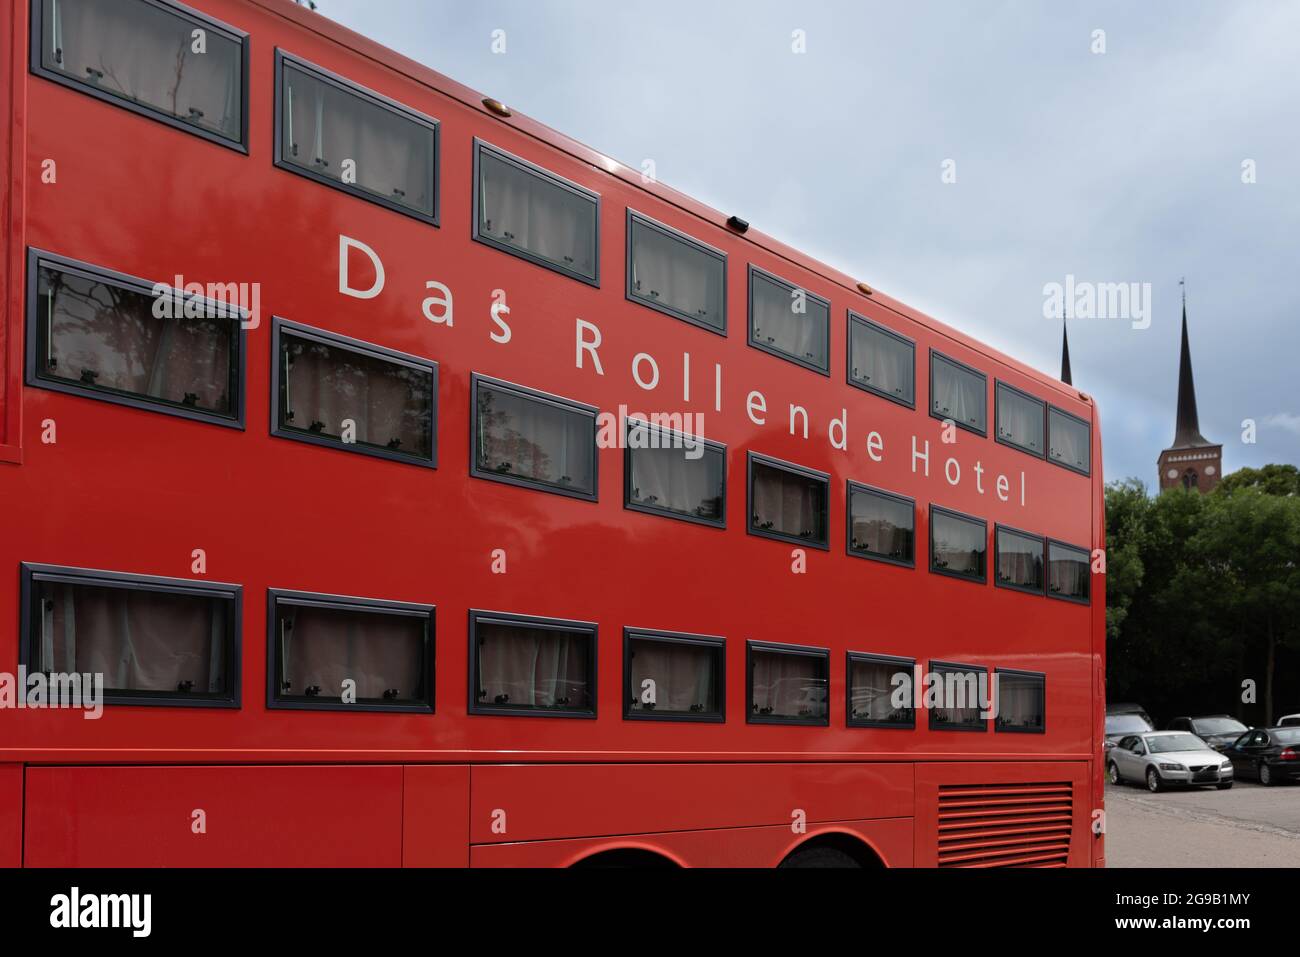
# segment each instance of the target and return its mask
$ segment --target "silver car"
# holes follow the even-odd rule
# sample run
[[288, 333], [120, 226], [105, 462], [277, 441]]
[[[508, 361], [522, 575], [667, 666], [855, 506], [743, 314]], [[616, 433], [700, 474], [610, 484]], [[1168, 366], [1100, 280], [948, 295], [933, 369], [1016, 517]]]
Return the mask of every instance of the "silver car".
[[1198, 786], [1213, 785], [1222, 791], [1231, 788], [1234, 780], [1232, 763], [1198, 737], [1188, 732], [1166, 731], [1127, 735], [1105, 754], [1110, 783], [1118, 785], [1126, 781], [1144, 784], [1150, 791], [1157, 792], [1172, 786]]

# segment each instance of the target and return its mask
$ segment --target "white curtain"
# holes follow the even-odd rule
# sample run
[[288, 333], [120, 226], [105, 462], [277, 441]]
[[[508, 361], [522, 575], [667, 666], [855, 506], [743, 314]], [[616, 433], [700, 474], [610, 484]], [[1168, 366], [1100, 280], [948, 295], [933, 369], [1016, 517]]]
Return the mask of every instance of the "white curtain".
[[984, 576], [984, 557], [987, 544], [985, 530], [977, 525], [936, 513], [932, 513], [934, 552], [932, 560], [937, 567], [956, 573]]
[[683, 448], [634, 448], [631, 454], [630, 495], [633, 503], [713, 520], [721, 518], [722, 487], [721, 464], [717, 455], [707, 452], [698, 459], [688, 459]]
[[434, 131], [395, 113], [286, 65], [283, 109], [285, 160], [342, 182], [345, 160], [355, 163], [355, 181], [352, 185], [430, 216], [434, 211], [433, 192]]
[[341, 436], [345, 418], [354, 421], [356, 442], [429, 457], [432, 443], [431, 374], [318, 343], [298, 339], [285, 334], [286, 350], [280, 361], [286, 362], [287, 399], [285, 403], [286, 425], [335, 437]]
[[225, 689], [224, 656], [227, 612], [223, 600], [169, 593], [76, 584], [48, 583], [41, 585], [43, 615], [41, 669], [46, 672], [103, 673], [106, 690], [117, 691], [177, 692], [188, 681], [188, 690], [200, 693], [219, 692]]
[[482, 623], [477, 629], [478, 656], [479, 703], [486, 706], [585, 709], [590, 707], [587, 670], [590, 635], [555, 630]]
[[935, 412], [956, 422], [979, 429], [985, 429], [986, 411], [985, 383], [979, 377], [937, 358], [934, 363], [932, 406]]
[[139, 103], [235, 140], [241, 135], [242, 50], [239, 44], [209, 29], [205, 31], [206, 53], [192, 50], [194, 23], [136, 0], [43, 0], [42, 65], [138, 104]]
[[855, 490], [851, 498], [851, 548], [905, 561], [913, 559], [914, 514], [910, 505]]
[[[752, 334], [755, 341], [804, 361], [824, 366], [827, 362], [826, 343], [828, 313], [825, 307], [809, 298], [797, 296], [798, 291], [773, 282], [760, 275], [754, 275], [751, 284]], [[803, 311], [797, 311], [801, 300]]]
[[[630, 685], [629, 691], [633, 711], [643, 711], [683, 713], [716, 713], [714, 664], [716, 659], [714, 650], [701, 646], [675, 642], [634, 639], [631, 644]], [[652, 680], [655, 696], [653, 710], [643, 700], [643, 683]]]
[[722, 307], [725, 272], [722, 262], [680, 240], [633, 221], [632, 268], [632, 282], [635, 295], [685, 314], [719, 329], [723, 327], [725, 320]]
[[998, 435], [1041, 454], [1044, 428], [1043, 407], [1034, 402], [1002, 388], [998, 393], [997, 412], [997, 423]]
[[232, 336], [238, 333], [234, 319], [170, 319], [154, 317], [152, 296], [41, 267], [38, 286], [38, 304], [48, 334], [48, 354], [41, 357], [46, 374], [76, 382], [147, 396], [211, 411], [230, 412], [229, 384]]
[[854, 321], [851, 326], [851, 368], [853, 377], [877, 390], [910, 402], [914, 396], [914, 360], [912, 348], [876, 330]]
[[1043, 687], [1040, 679], [1002, 673], [998, 677], [998, 722], [1003, 726], [1038, 728], [1044, 725]]
[[997, 559], [999, 580], [1005, 583], [1041, 589], [1042, 585], [1043, 563], [1042, 548], [1041, 544], [1031, 543], [1009, 535], [1000, 536]]
[[822, 660], [803, 655], [754, 651], [753, 656], [752, 704], [753, 713], [760, 716], [807, 718], [824, 718], [827, 714], [827, 682], [822, 674]]
[[821, 483], [774, 468], [755, 464], [753, 476], [753, 512], [751, 519], [754, 528], [815, 540], [825, 539], [825, 490]]
[[854, 660], [851, 664], [850, 677], [850, 702], [851, 716], [858, 719], [877, 721], [891, 721], [908, 720], [912, 717], [911, 699], [909, 694], [908, 703], [904, 708], [896, 709], [891, 701], [896, 689], [892, 679], [897, 672], [904, 671], [911, 681], [910, 670], [904, 666], [888, 664], [881, 662], [867, 662]]
[[1085, 470], [1089, 467], [1089, 426], [1053, 413], [1051, 417], [1050, 430], [1050, 455], [1054, 459]]
[[1059, 549], [1054, 547], [1049, 559], [1049, 588], [1053, 593], [1070, 597], [1087, 598], [1089, 593], [1089, 565], [1087, 555], [1081, 554], [1062, 553]]
[[283, 695], [302, 696], [310, 686], [318, 687], [321, 698], [338, 700], [343, 693], [343, 681], [354, 680], [357, 701], [385, 701], [384, 692], [395, 689], [398, 702], [426, 698], [424, 656], [424, 621], [410, 616], [287, 605], [280, 606], [277, 638], [280, 642], [281, 678], [290, 686], [279, 689]]
[[587, 276], [595, 277], [596, 232], [595, 207], [591, 201], [534, 173], [519, 168], [483, 150], [479, 155], [479, 204], [480, 230], [485, 235]]
[[533, 480], [585, 492], [594, 491], [594, 443], [591, 421], [584, 415], [578, 415], [542, 401], [480, 385], [477, 417], [478, 437], [478, 461], [480, 469]]

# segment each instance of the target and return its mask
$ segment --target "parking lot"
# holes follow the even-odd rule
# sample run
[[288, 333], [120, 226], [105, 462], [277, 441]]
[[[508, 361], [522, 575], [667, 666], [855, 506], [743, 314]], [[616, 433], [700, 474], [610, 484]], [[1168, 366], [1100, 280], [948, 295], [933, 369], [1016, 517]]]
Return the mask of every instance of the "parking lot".
[[1152, 794], [1139, 786], [1106, 786], [1106, 854], [1109, 867], [1300, 867], [1300, 784], [1266, 787], [1240, 780], [1228, 792], [1205, 787]]

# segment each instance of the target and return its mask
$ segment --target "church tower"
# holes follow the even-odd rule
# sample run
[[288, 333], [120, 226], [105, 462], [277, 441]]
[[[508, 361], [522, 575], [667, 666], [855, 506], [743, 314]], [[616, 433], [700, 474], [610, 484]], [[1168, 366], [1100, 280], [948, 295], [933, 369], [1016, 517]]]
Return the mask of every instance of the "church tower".
[[1206, 439], [1200, 434], [1189, 345], [1185, 292], [1183, 298], [1182, 328], [1177, 405], [1176, 432], [1172, 445], [1161, 453], [1158, 459], [1159, 489], [1182, 488], [1209, 491], [1220, 482], [1222, 471], [1222, 446]]

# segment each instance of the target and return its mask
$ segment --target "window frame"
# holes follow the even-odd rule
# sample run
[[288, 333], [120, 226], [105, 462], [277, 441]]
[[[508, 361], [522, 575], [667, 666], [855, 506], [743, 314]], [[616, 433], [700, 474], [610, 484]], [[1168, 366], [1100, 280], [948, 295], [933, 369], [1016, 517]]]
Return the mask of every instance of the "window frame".
[[1003, 726], [1001, 700], [1001, 681], [999, 677], [998, 694], [998, 713], [994, 719], [994, 733], [1046, 734], [1046, 718], [1047, 702], [1046, 673], [1007, 668], [995, 667], [992, 672], [996, 675], [1008, 674], [1020, 677], [1038, 678], [1041, 690], [1043, 705], [1042, 722], [1040, 726], [1034, 727], [1023, 727]]
[[[469, 468], [472, 477], [592, 502], [599, 501], [599, 454], [601, 450], [597, 441], [598, 430], [595, 424], [600, 410], [595, 406], [537, 390], [475, 372], [471, 372], [470, 405], [470, 445]], [[490, 388], [513, 392], [522, 397], [588, 416], [592, 425], [592, 489], [590, 493], [550, 485], [536, 480], [480, 469], [477, 462], [478, 414], [478, 391], [481, 384], [485, 384]]]
[[[1046, 415], [1046, 461], [1080, 475], [1090, 476], [1092, 459], [1092, 430], [1090, 421], [1049, 403]], [[1088, 455], [1089, 469], [1082, 469], [1061, 461], [1051, 456], [1050, 451], [1052, 444], [1051, 432], [1052, 416], [1054, 412], [1085, 427], [1088, 438]]]
[[[1093, 593], [1092, 586], [1092, 554], [1090, 550], [1065, 541], [1048, 537], [1046, 541], [1044, 571], [1044, 586], [1047, 597], [1084, 606], [1091, 606]], [[1053, 545], [1081, 553], [1084, 557], [1084, 565], [1087, 570], [1088, 598], [1081, 598], [1054, 593], [1050, 589], [1050, 575], [1051, 549]]]
[[[726, 644], [725, 637], [623, 626], [623, 671], [622, 694], [623, 702], [622, 715], [624, 720], [645, 721], [665, 721], [722, 724], [726, 722]], [[714, 692], [718, 709], [716, 713], [702, 713], [688, 714], [633, 710], [629, 698], [632, 672], [631, 661], [632, 642], [635, 638], [670, 644], [674, 643], [709, 648], [714, 652]]]
[[[441, 199], [440, 191], [441, 135], [441, 122], [435, 118], [278, 47], [274, 51], [274, 102], [273, 166], [435, 227], [440, 227]], [[421, 211], [319, 173], [285, 158], [283, 112], [286, 64], [317, 81], [430, 130], [433, 135], [432, 168], [432, 215], [426, 215]]]
[[[987, 520], [949, 508], [930, 503], [928, 507], [927, 531], [929, 540], [928, 564], [931, 573], [969, 582], [974, 584], [987, 585], [989, 576], [988, 548], [988, 524]], [[980, 578], [935, 567], [934, 559], [935, 555], [934, 522], [932, 517], [937, 513], [960, 520], [979, 523], [983, 529], [985, 547], [984, 574]]]
[[42, 54], [43, 0], [30, 0], [30, 35], [29, 68], [32, 74], [94, 98], [240, 153], [249, 156], [249, 114], [250, 38], [249, 33], [174, 0], [135, 0], [194, 24], [198, 28], [212, 31], [239, 45], [240, 51], [241, 119], [239, 141], [185, 123], [153, 107], [129, 100], [44, 67]]
[[[994, 377], [994, 438], [997, 443], [1010, 447], [1040, 460], [1046, 458], [1048, 443], [1047, 402], [1001, 379]], [[1004, 437], [1000, 434], [998, 422], [1001, 400], [1001, 393], [1004, 389], [1023, 399], [1032, 402], [1039, 406], [1042, 425], [1044, 446], [1041, 452], [1036, 452], [1024, 445]]]
[[[473, 139], [473, 151], [471, 195], [471, 236], [472, 240], [596, 288], [600, 288], [601, 258], [600, 254], [601, 222], [601, 194], [500, 148], [475, 135]], [[507, 164], [592, 202], [594, 207], [593, 268], [594, 275], [590, 277], [574, 269], [566, 268], [530, 251], [505, 244], [480, 232], [480, 157], [485, 150]]]
[[[247, 373], [247, 313], [237, 307], [175, 289], [169, 284], [153, 283], [148, 280], [28, 246], [25, 321], [26, 354], [24, 384], [28, 386], [111, 403], [149, 412], [165, 414], [188, 420], [245, 430]], [[236, 326], [231, 335], [231, 353], [229, 362], [231, 413], [225, 414], [188, 407], [158, 399], [83, 384], [61, 378], [47, 378], [39, 373], [40, 318], [37, 307], [39, 296], [39, 270], [43, 264], [62, 272], [76, 274], [91, 281], [114, 285], [154, 299], [154, 286], [165, 285], [174, 302], [178, 293], [184, 302], [198, 301], [207, 309], [221, 310], [218, 318], [229, 318]]]
[[242, 586], [234, 584], [37, 563], [20, 562], [20, 626], [18, 646], [19, 665], [44, 674], [50, 673], [33, 666], [41, 658], [35, 643], [41, 639], [33, 633], [33, 627], [39, 619], [33, 614], [40, 581], [95, 587], [112, 587], [133, 591], [177, 594], [228, 601], [224, 656], [226, 692], [220, 697], [195, 698], [174, 693], [130, 692], [112, 692], [105, 686], [102, 701], [106, 705], [240, 709], [242, 693]]
[[[941, 722], [935, 719], [935, 709], [927, 707], [928, 717], [928, 728], [932, 731], [958, 731], [978, 733], [987, 733], [990, 720], [977, 718], [978, 726], [974, 723]], [[927, 674], [965, 673], [984, 673], [987, 683], [990, 672], [988, 667], [949, 661], [930, 659], [927, 663]], [[977, 701], [975, 710], [979, 710]]]
[[[747, 639], [746, 644], [746, 692], [745, 707], [747, 724], [789, 725], [799, 726], [830, 727], [831, 680], [829, 648]], [[754, 678], [755, 652], [785, 654], [822, 660], [827, 689], [826, 712], [825, 718], [804, 718], [755, 714], [754, 709]]]
[[[858, 558], [881, 562], [899, 567], [912, 569], [916, 568], [916, 500], [910, 497], [853, 480], [847, 478], [846, 483], [845, 515], [846, 531], [845, 542], [846, 554]], [[852, 545], [853, 505], [853, 496], [856, 491], [908, 505], [911, 511], [913, 521], [912, 532], [912, 557], [909, 561], [854, 549]]]
[[[845, 366], [846, 382], [853, 387], [888, 400], [909, 409], [915, 410], [916, 406], [917, 379], [916, 372], [916, 341], [897, 332], [849, 308], [847, 314], [846, 362]], [[912, 396], [910, 401], [875, 387], [858, 379], [853, 376], [853, 336], [855, 324], [879, 333], [906, 345], [911, 353], [912, 385]]]
[[728, 475], [727, 448], [724, 444], [697, 436], [689, 436], [691, 441], [701, 443], [707, 450], [722, 453], [722, 500], [720, 506], [721, 517], [716, 521], [697, 516], [693, 516], [670, 510], [633, 502], [631, 496], [632, 472], [632, 459], [634, 451], [645, 451], [631, 448], [627, 437], [634, 425], [641, 426], [672, 436], [688, 437], [683, 433], [664, 426], [657, 426], [647, 420], [629, 416], [625, 417], [624, 438], [623, 500], [625, 509], [651, 515], [683, 521], [714, 528], [725, 529], [727, 525], [727, 499]]
[[850, 650], [846, 652], [845, 693], [845, 706], [846, 726], [858, 728], [877, 728], [899, 730], [916, 730], [916, 707], [910, 708], [912, 716], [910, 721], [885, 721], [854, 717], [852, 704], [853, 686], [853, 665], [857, 663], [884, 664], [906, 669], [910, 677], [915, 675], [916, 658], [875, 653], [857, 652]]
[[[470, 608], [468, 634], [468, 664], [467, 713], [471, 715], [518, 717], [596, 719], [598, 715], [598, 623], [541, 616], [535, 616]], [[588, 698], [591, 703], [589, 709], [536, 709], [479, 704], [477, 695], [479, 670], [477, 647], [479, 627], [484, 623], [558, 631], [590, 633], [587, 661], [589, 683]]]
[[[1048, 574], [1046, 537], [1010, 526], [994, 522], [994, 545], [993, 582], [996, 587], [1031, 595], [1042, 597], [1046, 592]], [[1042, 551], [1042, 588], [1036, 589], [1012, 583], [1004, 583], [1000, 580], [997, 569], [1000, 563], [1000, 534], [1004, 531], [1014, 536], [1037, 541]]]
[[[810, 547], [825, 551], [830, 551], [831, 511], [830, 474], [750, 450], [747, 454], [747, 472], [746, 525], [748, 534], [804, 547]], [[753, 509], [755, 468], [756, 464], [779, 470], [803, 478], [821, 482], [825, 489], [825, 538], [821, 542], [755, 527]]]
[[[436, 605], [272, 588], [267, 588], [266, 663], [267, 667], [266, 708], [273, 710], [339, 711], [347, 712], [393, 712], [427, 714], [436, 714]], [[276, 632], [278, 613], [281, 602], [293, 606], [343, 611], [353, 611], [370, 609], [425, 620], [423, 681], [427, 690], [422, 703], [392, 704], [367, 703], [347, 704], [333, 697], [310, 700], [305, 696], [282, 697], [277, 686], [281, 673], [280, 648]]]
[[[657, 311], [723, 337], [728, 337], [729, 319], [727, 304], [728, 268], [728, 258], [726, 253], [706, 243], [635, 210], [629, 206], [626, 211], [625, 228], [626, 259], [625, 266], [625, 297], [628, 301]], [[638, 224], [707, 255], [720, 263], [722, 268], [721, 297], [722, 327], [716, 327], [667, 305], [633, 294], [633, 223]]]
[[[943, 421], [952, 420], [955, 426], [978, 436], [987, 438], [989, 420], [988, 385], [988, 375], [968, 364], [954, 358], [931, 347], [929, 351], [930, 358], [929, 368], [928, 403], [930, 417]], [[934, 408], [936, 359], [940, 360], [978, 377], [983, 384], [982, 392], [984, 411], [984, 429], [978, 429], [937, 412]]]
[[[272, 316], [272, 326], [270, 420], [270, 434], [275, 437], [427, 468], [438, 468], [439, 367], [437, 362], [339, 334]], [[430, 430], [431, 452], [428, 458], [406, 454], [385, 448], [364, 446], [357, 443], [348, 443], [308, 431], [281, 425], [282, 402], [287, 383], [282, 361], [283, 333], [362, 356], [431, 373], [431, 417]]]
[[[829, 300], [814, 293], [806, 287], [787, 280], [752, 263], [748, 263], [746, 276], [747, 322], [747, 340], [749, 345], [764, 352], [829, 378], [831, 362], [831, 304]], [[756, 339], [754, 332], [754, 282], [756, 277], [762, 277], [791, 291], [802, 290], [808, 300], [821, 304], [826, 310], [825, 332], [826, 350], [826, 361], [824, 366], [790, 354]]]

